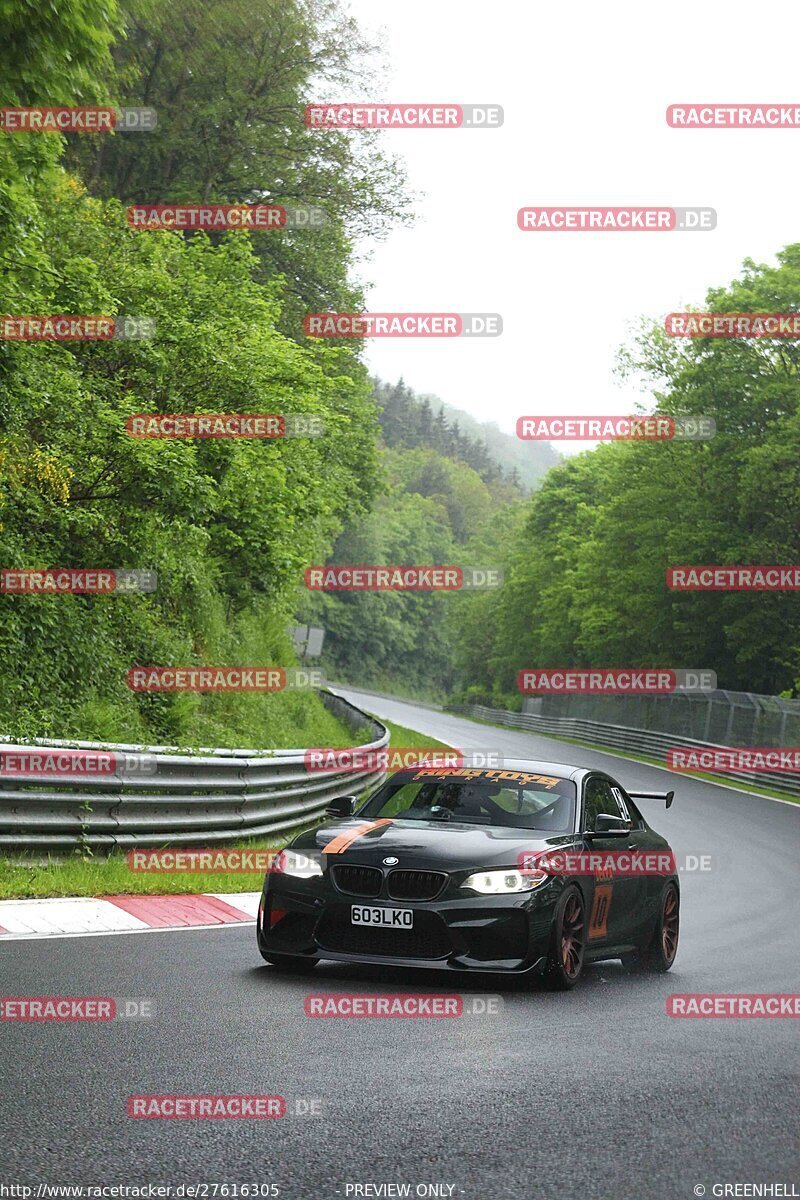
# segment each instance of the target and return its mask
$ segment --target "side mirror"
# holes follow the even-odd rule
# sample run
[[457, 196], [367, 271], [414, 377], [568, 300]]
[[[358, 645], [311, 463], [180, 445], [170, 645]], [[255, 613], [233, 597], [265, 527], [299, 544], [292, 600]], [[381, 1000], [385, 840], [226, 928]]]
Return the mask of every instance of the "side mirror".
[[626, 837], [631, 829], [631, 823], [620, 816], [608, 814], [598, 814], [595, 820], [595, 830], [586, 832], [585, 836], [589, 838], [594, 837]]
[[347, 817], [352, 815], [355, 809], [357, 801], [357, 797], [353, 796], [342, 796], [331, 799], [325, 811], [327, 815], [339, 817]]

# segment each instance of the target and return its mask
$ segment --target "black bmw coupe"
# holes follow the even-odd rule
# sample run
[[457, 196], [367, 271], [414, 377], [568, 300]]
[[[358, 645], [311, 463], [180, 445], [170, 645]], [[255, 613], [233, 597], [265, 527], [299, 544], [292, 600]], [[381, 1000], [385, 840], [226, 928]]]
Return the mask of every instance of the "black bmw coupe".
[[322, 959], [465, 971], [543, 975], [549, 987], [563, 990], [575, 986], [587, 961], [616, 958], [639, 970], [668, 971], [678, 950], [680, 886], [669, 844], [647, 824], [635, 799], [660, 799], [670, 806], [673, 793], [631, 793], [604, 772], [566, 764], [513, 760], [500, 769], [411, 767], [394, 773], [358, 807], [352, 795], [332, 801], [320, 826], [297, 837], [266, 876], [257, 922], [258, 947], [263, 957], [274, 966], [306, 970]]

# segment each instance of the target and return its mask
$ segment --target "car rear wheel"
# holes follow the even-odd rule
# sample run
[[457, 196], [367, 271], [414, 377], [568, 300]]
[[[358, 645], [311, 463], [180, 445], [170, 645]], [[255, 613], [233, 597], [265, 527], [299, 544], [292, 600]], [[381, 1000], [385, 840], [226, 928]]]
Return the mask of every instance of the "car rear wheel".
[[281, 970], [292, 971], [300, 973], [307, 973], [314, 969], [317, 965], [318, 959], [310, 959], [292, 955], [270, 954], [261, 951], [262, 958], [271, 965]]
[[680, 910], [678, 891], [674, 884], [669, 883], [662, 896], [658, 921], [649, 945], [640, 952], [623, 957], [623, 964], [636, 970], [655, 973], [664, 973], [670, 970], [676, 957], [679, 937]]
[[546, 985], [553, 990], [569, 990], [576, 985], [583, 969], [586, 937], [585, 907], [582, 894], [578, 888], [572, 887], [565, 891], [556, 906], [545, 978]]

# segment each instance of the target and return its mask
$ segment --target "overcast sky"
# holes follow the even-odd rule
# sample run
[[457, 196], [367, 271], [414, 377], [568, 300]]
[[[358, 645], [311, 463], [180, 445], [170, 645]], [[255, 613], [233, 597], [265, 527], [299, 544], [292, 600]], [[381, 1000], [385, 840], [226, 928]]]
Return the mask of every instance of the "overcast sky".
[[[379, 136], [406, 161], [411, 188], [420, 193], [417, 224], [374, 246], [372, 259], [361, 267], [371, 311], [500, 311], [505, 332], [498, 339], [375, 339], [365, 342], [369, 368], [390, 381], [403, 374], [408, 384], [513, 432], [517, 415], [627, 413], [641, 393], [613, 377], [614, 356], [640, 315], [656, 316], [702, 303], [708, 286], [725, 284], [738, 274], [743, 257], [772, 262], [777, 248], [800, 237], [798, 186], [800, 130], [672, 130], [665, 123], [666, 106], [678, 102], [799, 102], [797, 47], [800, 42], [800, 5], [785, 0], [757, 9], [738, 0], [724, 5], [659, 5], [642, 0], [530, 4], [507, 0], [350, 0], [350, 8], [365, 31], [379, 34], [388, 62], [385, 100], [401, 102], [501, 103], [506, 113], [501, 130], [392, 130]], [[711, 205], [719, 217], [716, 231], [684, 233], [522, 233], [515, 216], [522, 205]]]

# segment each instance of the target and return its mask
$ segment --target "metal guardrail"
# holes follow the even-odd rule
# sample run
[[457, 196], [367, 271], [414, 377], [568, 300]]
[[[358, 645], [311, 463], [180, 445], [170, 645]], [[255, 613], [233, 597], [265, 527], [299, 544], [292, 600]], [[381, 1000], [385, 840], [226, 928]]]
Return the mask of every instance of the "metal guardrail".
[[[182, 753], [170, 748], [43, 740], [21, 744], [0, 737], [2, 754], [52, 748], [110, 752], [115, 755], [114, 772], [93, 778], [46, 778], [40, 774], [14, 775], [0, 773], [0, 848], [52, 850], [146, 847], [181, 844], [195, 846], [239, 840], [268, 833], [283, 834], [315, 821], [333, 797], [344, 794], [357, 794], [379, 782], [386, 773], [380, 770], [308, 772], [303, 749], [266, 751], [221, 749]], [[358, 749], [377, 752], [389, 745], [389, 732], [381, 723], [333, 693], [320, 692], [323, 702], [355, 732], [367, 728], [374, 739]], [[153, 761], [154, 773], [145, 774], [135, 766], [143, 754]]]
[[671, 693], [612, 695], [581, 693], [551, 693], [525, 697], [521, 709], [526, 714], [558, 718], [571, 718], [623, 726], [640, 730], [655, 730], [725, 747], [787, 747], [800, 745], [800, 700], [754, 693], [717, 689], [713, 690], [677, 690]]
[[[545, 734], [550, 733], [566, 738], [662, 759], [666, 766], [666, 752], [670, 749], [732, 749], [717, 743], [704, 742], [670, 733], [646, 730], [575, 718], [550, 717], [491, 708], [480, 705], [454, 705], [447, 707], [447, 711], [489, 722]], [[800, 797], [800, 772], [724, 772], [724, 777]], [[674, 771], [677, 776], [685, 772]]]

